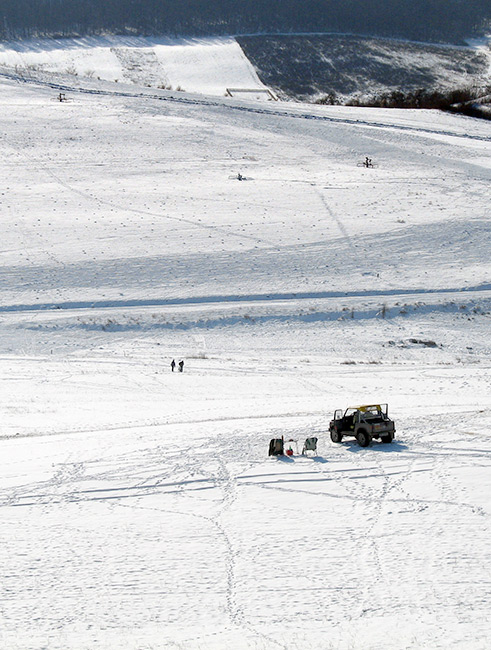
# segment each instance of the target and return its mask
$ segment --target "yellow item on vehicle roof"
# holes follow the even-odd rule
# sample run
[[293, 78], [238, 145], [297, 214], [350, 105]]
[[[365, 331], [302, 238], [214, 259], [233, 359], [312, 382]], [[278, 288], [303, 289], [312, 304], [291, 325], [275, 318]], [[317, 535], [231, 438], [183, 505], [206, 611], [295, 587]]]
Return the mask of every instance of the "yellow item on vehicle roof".
[[377, 409], [378, 411], [382, 411], [381, 406], [377, 404], [373, 404], [371, 405], [367, 405], [355, 407], [350, 407], [358, 410], [362, 412], [365, 412], [369, 410]]

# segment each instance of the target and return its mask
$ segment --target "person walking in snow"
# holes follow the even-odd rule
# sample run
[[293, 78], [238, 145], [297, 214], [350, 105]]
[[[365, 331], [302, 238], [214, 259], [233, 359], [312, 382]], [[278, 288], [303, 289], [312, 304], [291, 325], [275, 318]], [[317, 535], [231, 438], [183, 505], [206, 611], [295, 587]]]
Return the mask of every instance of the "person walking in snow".
[[179, 372], [183, 372], [184, 362], [185, 361], [181, 360], [178, 365], [179, 367]]
[[174, 359], [173, 359], [170, 365], [171, 365], [171, 370], [173, 373], [176, 365], [176, 363]]

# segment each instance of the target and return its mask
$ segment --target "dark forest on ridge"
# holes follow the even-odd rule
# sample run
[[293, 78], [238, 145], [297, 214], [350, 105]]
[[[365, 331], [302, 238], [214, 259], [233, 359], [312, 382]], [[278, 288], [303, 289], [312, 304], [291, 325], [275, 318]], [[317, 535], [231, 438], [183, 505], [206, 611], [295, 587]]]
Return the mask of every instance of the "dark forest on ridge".
[[362, 34], [438, 42], [460, 43], [464, 37], [481, 34], [489, 27], [491, 19], [491, 0], [158, 0], [0, 0], [0, 39], [8, 39], [46, 36], [61, 37], [110, 34], [167, 35], [187, 35], [192, 36], [264, 33], [327, 32]]

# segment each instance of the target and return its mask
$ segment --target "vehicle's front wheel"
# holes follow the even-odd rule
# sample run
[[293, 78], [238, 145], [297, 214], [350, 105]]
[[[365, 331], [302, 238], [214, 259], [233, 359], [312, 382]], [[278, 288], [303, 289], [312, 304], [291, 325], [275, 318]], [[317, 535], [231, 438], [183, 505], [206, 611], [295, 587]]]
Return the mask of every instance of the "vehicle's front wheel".
[[332, 442], [336, 443], [340, 443], [342, 441], [343, 435], [335, 429], [332, 429], [330, 433], [330, 435]]
[[394, 434], [391, 432], [380, 437], [382, 443], [392, 443], [394, 439]]
[[358, 444], [362, 447], [366, 447], [370, 444], [371, 440], [371, 438], [369, 434], [364, 430], [359, 430], [357, 433], [357, 438]]

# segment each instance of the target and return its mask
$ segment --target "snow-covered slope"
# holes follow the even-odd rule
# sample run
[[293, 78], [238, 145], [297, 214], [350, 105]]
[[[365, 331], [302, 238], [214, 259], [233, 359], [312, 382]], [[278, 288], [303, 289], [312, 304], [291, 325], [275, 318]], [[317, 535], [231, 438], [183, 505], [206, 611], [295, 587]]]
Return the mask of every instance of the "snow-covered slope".
[[362, 100], [393, 92], [413, 92], [423, 88], [426, 92], [485, 87], [491, 83], [490, 67], [491, 63], [491, 38], [469, 43], [469, 47], [441, 45], [384, 38], [339, 34], [286, 34], [282, 35], [257, 35], [237, 37], [238, 42], [264, 82], [274, 89], [280, 96], [291, 97], [306, 101], [314, 101], [327, 95], [333, 95], [343, 103], [355, 97]]
[[[0, 77], [0, 341], [1, 411], [0, 646], [10, 650], [207, 649], [486, 649], [489, 645], [490, 358], [490, 261], [489, 199], [491, 124], [432, 112], [406, 112], [252, 103], [79, 79], [77, 88], [43, 74], [44, 84]], [[330, 443], [327, 424], [334, 409], [371, 401], [388, 402], [397, 427], [396, 442], [362, 449], [354, 442]], [[267, 458], [269, 439], [283, 435], [296, 453], [292, 458]], [[317, 456], [297, 455], [306, 436], [319, 437]], [[170, 373], [170, 359], [185, 359], [184, 373]], [[359, 167], [366, 155], [376, 167]], [[55, 100], [61, 90], [69, 101]]]
[[0, 42], [0, 66], [26, 77], [47, 74], [69, 75], [83, 79], [99, 79], [155, 88], [170, 88], [211, 95], [224, 96], [228, 89], [233, 89], [232, 96], [241, 96], [241, 91], [248, 91], [246, 98], [267, 100], [272, 98], [264, 84], [272, 88], [282, 97], [312, 101], [332, 92], [344, 101], [354, 97], [370, 97], [395, 90], [412, 91], [423, 88], [427, 91], [486, 86], [490, 84], [491, 56], [491, 37], [469, 42], [469, 47], [443, 46], [399, 40], [332, 34], [279, 34], [214, 38], [89, 37], [73, 39], [41, 39], [21, 41]]
[[234, 38], [183, 39], [132, 37], [87, 37], [76, 39], [45, 39], [0, 43], [0, 64], [14, 69], [19, 73], [47, 72], [74, 75], [84, 78], [96, 78], [112, 81], [127, 82], [155, 87], [180, 88], [190, 92], [225, 95], [227, 88], [254, 89], [264, 89], [253, 68]]

